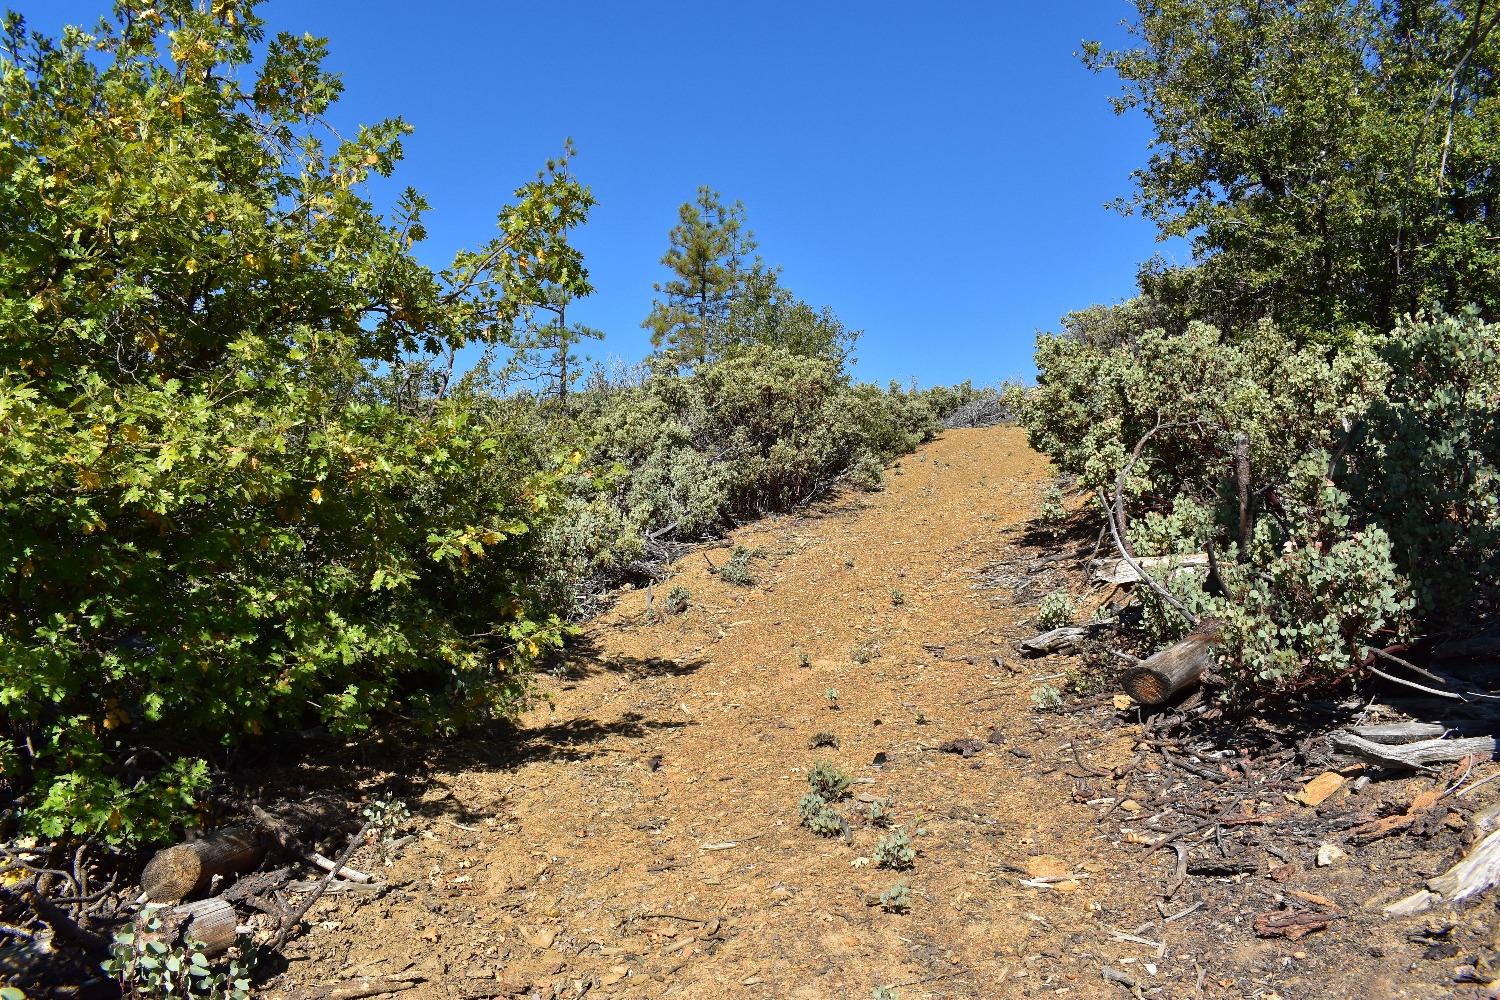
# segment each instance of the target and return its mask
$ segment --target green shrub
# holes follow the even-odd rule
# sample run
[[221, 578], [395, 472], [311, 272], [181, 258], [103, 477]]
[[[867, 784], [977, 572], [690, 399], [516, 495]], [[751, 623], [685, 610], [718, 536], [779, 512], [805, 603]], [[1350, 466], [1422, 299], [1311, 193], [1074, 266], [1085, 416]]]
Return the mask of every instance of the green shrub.
[[431, 732], [510, 713], [527, 698], [529, 669], [564, 635], [557, 607], [534, 583], [545, 574], [538, 541], [562, 492], [558, 461], [541, 463], [488, 399], [485, 368], [450, 381], [441, 355], [471, 342], [496, 342], [546, 286], [587, 294], [586, 273], [564, 238], [593, 200], [558, 161], [500, 214], [502, 236], [438, 273], [419, 263], [410, 246], [422, 237], [422, 199], [410, 192], [384, 217], [357, 193], [371, 174], [390, 174], [408, 128], [397, 119], [362, 128], [346, 141], [312, 129], [341, 88], [320, 66], [323, 42], [290, 34], [264, 42], [252, 4], [234, 4], [234, 19], [184, 1], [88, 34], [38, 41], [8, 18], [0, 95], [0, 479], [0, 705], [0, 751], [6, 804], [31, 833], [98, 835], [115, 842], [161, 839], [208, 780], [202, 757], [229, 743], [318, 720], [345, 734], [396, 714]]
[[811, 790], [830, 802], [838, 802], [847, 795], [851, 782], [849, 776], [834, 764], [824, 761], [814, 765], [807, 773], [807, 780]]
[[1036, 624], [1043, 630], [1050, 630], [1064, 627], [1072, 624], [1076, 613], [1074, 602], [1066, 591], [1055, 591], [1046, 595], [1040, 603], [1035, 619]]
[[845, 821], [826, 799], [816, 791], [811, 791], [804, 795], [799, 804], [799, 814], [801, 823], [819, 836], [831, 837], [845, 833], [847, 828]]
[[898, 829], [880, 838], [874, 852], [874, 859], [878, 867], [896, 870], [906, 870], [914, 865], [916, 854], [909, 836], [902, 830]]
[[684, 586], [674, 586], [666, 594], [663, 601], [663, 610], [668, 614], [676, 615], [684, 613], [690, 605], [691, 592]]
[[880, 905], [886, 912], [905, 913], [910, 909], [911, 901], [910, 884], [904, 880], [898, 880], [889, 887], [881, 892], [878, 899]]
[[884, 461], [909, 451], [934, 433], [938, 424], [918, 393], [852, 384], [835, 359], [800, 355], [780, 347], [752, 344], [686, 372], [664, 357], [607, 378], [598, 375], [574, 397], [568, 422], [539, 426], [536, 436], [565, 451], [575, 439], [585, 443], [550, 541], [555, 577], [589, 594], [626, 578], [662, 555], [668, 542], [712, 537], [738, 522], [805, 502], [841, 483], [872, 490], [882, 482]]
[[[1101, 344], [1070, 336], [1040, 338], [1041, 379], [1021, 408], [1032, 439], [1063, 469], [1109, 498], [1133, 450], [1140, 456], [1124, 477], [1123, 512], [1131, 545], [1139, 554], [1175, 554], [1215, 547], [1222, 590], [1206, 591], [1207, 576], [1158, 567], [1152, 575], [1200, 620], [1220, 622], [1219, 654], [1230, 697], [1244, 697], [1358, 674], [1372, 645], [1388, 646], [1425, 622], [1428, 629], [1470, 620], [1495, 601], [1500, 542], [1496, 486], [1500, 479], [1500, 328], [1472, 317], [1437, 316], [1405, 322], [1386, 337], [1354, 337], [1336, 348], [1295, 344], [1265, 323], [1236, 341], [1198, 323], [1178, 335], [1140, 329]], [[1186, 634], [1189, 622], [1151, 589], [1141, 587], [1138, 634], [1147, 648], [1158, 648]], [[1239, 551], [1238, 436], [1248, 444], [1253, 540]]]
[[748, 587], [754, 585], [755, 580], [750, 568], [751, 559], [763, 557], [763, 552], [746, 548], [742, 546], [735, 546], [728, 561], [718, 569], [718, 576], [727, 583]]

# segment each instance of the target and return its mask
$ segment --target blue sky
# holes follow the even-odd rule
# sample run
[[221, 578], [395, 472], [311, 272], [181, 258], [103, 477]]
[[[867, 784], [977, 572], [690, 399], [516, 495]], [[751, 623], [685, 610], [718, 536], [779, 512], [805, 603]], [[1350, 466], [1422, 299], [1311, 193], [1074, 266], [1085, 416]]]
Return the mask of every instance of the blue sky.
[[[1116, 83], [1084, 70], [1074, 54], [1085, 37], [1119, 41], [1129, 6], [1121, 0], [1066, 0], [1044, 4], [840, 2], [486, 2], [482, 0], [270, 0], [261, 8], [270, 30], [308, 31], [331, 39], [331, 64], [347, 85], [336, 119], [345, 126], [399, 114], [415, 126], [395, 186], [415, 186], [433, 205], [423, 257], [440, 267], [459, 246], [479, 244], [493, 232], [495, 211], [571, 136], [579, 149], [576, 171], [600, 200], [588, 227], [577, 236], [598, 292], [569, 315], [608, 333], [592, 356], [639, 359], [650, 347], [642, 329], [677, 206], [705, 183], [744, 203], [765, 260], [782, 266], [784, 284], [814, 305], [831, 304], [849, 326], [864, 329], [856, 373], [872, 381], [915, 378], [921, 385], [1030, 376], [1033, 336], [1071, 309], [1128, 297], [1138, 263], [1161, 249], [1151, 224], [1104, 209], [1104, 202], [1130, 191], [1129, 171], [1144, 160], [1148, 135], [1143, 120], [1114, 117], [1107, 103]], [[8, 0], [39, 30], [95, 21], [107, 0]]]

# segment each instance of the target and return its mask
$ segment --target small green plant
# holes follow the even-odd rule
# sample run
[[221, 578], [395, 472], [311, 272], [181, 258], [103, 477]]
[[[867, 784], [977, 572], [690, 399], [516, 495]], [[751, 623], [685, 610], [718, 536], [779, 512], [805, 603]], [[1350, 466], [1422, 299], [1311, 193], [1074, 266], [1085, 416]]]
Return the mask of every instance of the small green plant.
[[923, 726], [929, 724], [929, 718], [923, 710], [919, 709], [915, 711], [914, 718], [915, 724]]
[[834, 733], [826, 731], [819, 731], [812, 736], [809, 741], [809, 749], [815, 749], [823, 747], [838, 748], [839, 744], [838, 738]]
[[764, 552], [759, 549], [752, 549], [736, 545], [727, 562], [718, 569], [718, 575], [724, 581], [735, 585], [748, 587], [754, 585], [755, 581], [750, 565], [752, 559], [764, 557]]
[[825, 698], [829, 704], [830, 709], [838, 710], [839, 692], [835, 687], [829, 687], [825, 692]]
[[1044, 528], [1054, 533], [1060, 529], [1067, 517], [1067, 513], [1061, 488], [1058, 484], [1054, 483], [1049, 488], [1039, 514], [1039, 521]]
[[171, 944], [160, 939], [162, 920], [149, 910], [139, 929], [128, 924], [114, 935], [109, 959], [102, 963], [103, 970], [117, 980], [124, 996], [133, 1000], [162, 1000], [176, 997], [209, 1000], [250, 1000], [254, 950], [248, 937], [241, 937], [230, 950], [223, 966], [216, 969], [204, 953], [200, 941]]
[[857, 664], [867, 664], [875, 658], [879, 649], [878, 643], [874, 640], [866, 640], [853, 647], [850, 654], [852, 661]]
[[1032, 690], [1030, 698], [1033, 704], [1040, 711], [1055, 711], [1063, 708], [1064, 702], [1061, 692], [1055, 687], [1049, 684], [1044, 684]]
[[889, 825], [892, 813], [892, 805], [889, 799], [881, 799], [870, 803], [868, 813], [869, 822], [873, 825], [880, 827], [884, 827]]
[[892, 589], [890, 593], [891, 605], [898, 607], [904, 605], [906, 600], [904, 592], [899, 589]]
[[361, 814], [370, 824], [370, 834], [376, 836], [383, 856], [388, 858], [400, 835], [411, 819], [411, 812], [405, 802], [394, 797], [374, 799], [361, 810]]
[[873, 988], [872, 995], [872, 1000], [899, 1000], [899, 997], [894, 988], [881, 985], [878, 985]]
[[672, 615], [682, 614], [689, 608], [691, 593], [686, 587], [678, 585], [671, 588], [665, 596], [662, 607], [665, 613]]
[[910, 909], [911, 897], [910, 885], [904, 880], [898, 880], [879, 894], [879, 903], [884, 911], [903, 913]]
[[877, 843], [874, 854], [874, 859], [878, 867], [894, 870], [906, 870], [913, 866], [916, 856], [915, 850], [912, 846], [910, 837], [900, 828], [882, 837]]
[[799, 667], [803, 669], [809, 669], [812, 665], [810, 654], [805, 650], [798, 648], [796, 651]]
[[847, 796], [851, 781], [850, 777], [835, 765], [826, 761], [820, 761], [809, 770], [806, 777], [811, 790], [829, 802], [836, 802]]
[[1045, 631], [1072, 625], [1076, 612], [1073, 601], [1067, 593], [1059, 590], [1046, 595], [1041, 602], [1035, 618], [1036, 624]]
[[846, 833], [847, 825], [841, 816], [823, 796], [816, 791], [811, 791], [804, 795], [799, 804], [799, 813], [802, 824], [819, 836], [831, 837]]

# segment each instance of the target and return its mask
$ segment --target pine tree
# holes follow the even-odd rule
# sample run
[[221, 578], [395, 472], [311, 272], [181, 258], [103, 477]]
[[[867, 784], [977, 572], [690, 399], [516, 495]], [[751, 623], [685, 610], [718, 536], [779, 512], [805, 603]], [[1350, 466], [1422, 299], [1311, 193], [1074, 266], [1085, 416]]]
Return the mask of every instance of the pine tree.
[[670, 353], [686, 364], [698, 364], [722, 354], [727, 345], [729, 312], [749, 276], [762, 270], [760, 258], [750, 259], [757, 246], [753, 236], [744, 225], [744, 206], [739, 201], [725, 206], [720, 194], [703, 185], [694, 200], [681, 205], [678, 225], [671, 229], [669, 249], [660, 261], [674, 273], [671, 279], [653, 286], [665, 299], [657, 299], [642, 326], [652, 332], [653, 345]]

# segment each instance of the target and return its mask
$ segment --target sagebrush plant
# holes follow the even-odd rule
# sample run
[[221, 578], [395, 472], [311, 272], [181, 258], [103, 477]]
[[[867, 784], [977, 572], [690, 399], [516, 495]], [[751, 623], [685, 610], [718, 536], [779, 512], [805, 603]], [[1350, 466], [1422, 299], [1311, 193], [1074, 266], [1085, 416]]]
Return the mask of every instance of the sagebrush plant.
[[799, 814], [802, 824], [818, 835], [828, 837], [840, 835], [847, 831], [847, 824], [829, 801], [815, 791], [810, 791], [803, 796], [799, 803]]
[[819, 731], [812, 736], [809, 740], [809, 748], [812, 749], [827, 747], [836, 749], [839, 745], [838, 737], [834, 733], [826, 731]]
[[806, 776], [810, 789], [832, 803], [838, 801], [847, 796], [852, 780], [847, 773], [828, 761], [820, 761], [810, 768]]
[[729, 558], [718, 570], [718, 576], [726, 582], [741, 586], [754, 586], [755, 580], [751, 567], [751, 560], [765, 557], [761, 549], [752, 549], [737, 545], [733, 549]]
[[396, 714], [431, 732], [509, 713], [526, 700], [531, 667], [564, 637], [559, 609], [535, 584], [544, 574], [538, 543], [560, 499], [569, 458], [542, 461], [484, 398], [485, 366], [460, 380], [447, 377], [446, 352], [496, 342], [548, 287], [587, 295], [586, 271], [566, 239], [593, 199], [558, 159], [499, 213], [499, 237], [435, 272], [417, 259], [425, 202], [411, 191], [382, 213], [361, 195], [367, 178], [393, 172], [409, 126], [391, 118], [340, 138], [319, 126], [342, 87], [321, 65], [326, 45], [309, 35], [266, 37], [253, 0], [167, 0], [142, 17], [120, 4], [117, 20], [50, 40], [28, 34], [18, 15], [7, 15], [0, 47], [0, 501], [6, 528], [0, 535], [0, 748], [7, 790], [28, 832], [134, 841], [161, 839], [205, 785], [204, 753], [229, 742], [318, 720], [345, 734]]
[[1031, 690], [1030, 699], [1034, 707], [1042, 711], [1055, 711], [1065, 706], [1061, 691], [1053, 685], [1043, 684]]
[[867, 664], [874, 660], [879, 652], [879, 644], [877, 640], [870, 639], [861, 641], [851, 648], [850, 655], [852, 662], [862, 665]]
[[1073, 600], [1067, 592], [1059, 590], [1047, 594], [1040, 603], [1035, 618], [1036, 625], [1045, 631], [1071, 625], [1076, 615], [1076, 608]]

